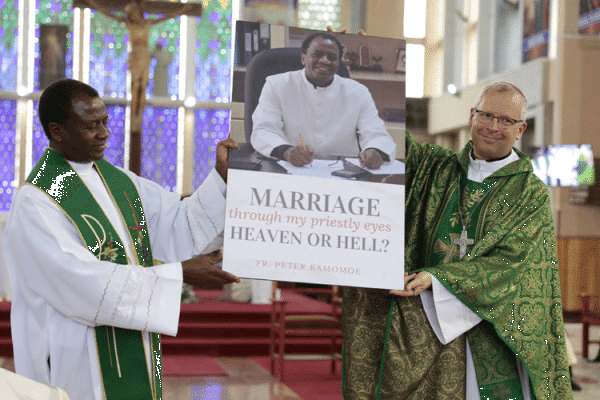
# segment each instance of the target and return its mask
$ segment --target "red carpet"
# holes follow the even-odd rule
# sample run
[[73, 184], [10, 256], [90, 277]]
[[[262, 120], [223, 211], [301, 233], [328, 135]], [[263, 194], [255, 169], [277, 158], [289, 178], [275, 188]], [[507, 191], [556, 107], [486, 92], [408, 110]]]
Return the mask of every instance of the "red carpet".
[[204, 356], [177, 356], [163, 355], [162, 359], [163, 363], [163, 376], [227, 376], [228, 374], [219, 364], [210, 357]]
[[[343, 400], [341, 388], [341, 366], [339, 360], [337, 366], [335, 375], [331, 375], [330, 362], [326, 360], [307, 361], [301, 360], [285, 360], [284, 384], [297, 394], [304, 400]], [[254, 361], [267, 371], [270, 372], [270, 366], [269, 357], [252, 357], [253, 362]]]

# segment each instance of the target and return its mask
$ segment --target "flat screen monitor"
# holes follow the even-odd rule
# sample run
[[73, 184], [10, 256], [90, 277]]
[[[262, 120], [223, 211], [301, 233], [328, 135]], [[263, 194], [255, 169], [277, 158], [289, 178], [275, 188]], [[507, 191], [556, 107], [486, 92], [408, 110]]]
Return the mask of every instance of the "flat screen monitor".
[[562, 144], [560, 145], [551, 145], [532, 149], [531, 154], [531, 158], [535, 174], [548, 186], [593, 186], [595, 182], [594, 161], [592, 148], [591, 144], [573, 145]]

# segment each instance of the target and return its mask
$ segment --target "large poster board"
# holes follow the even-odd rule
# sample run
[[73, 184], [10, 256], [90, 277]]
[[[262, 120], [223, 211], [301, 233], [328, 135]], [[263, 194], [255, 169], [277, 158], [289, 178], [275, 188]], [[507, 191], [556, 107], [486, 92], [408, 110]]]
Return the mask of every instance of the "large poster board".
[[[405, 115], [404, 70], [397, 68], [398, 57], [404, 55], [405, 43], [400, 40], [345, 34], [335, 34], [345, 49], [339, 60], [350, 72], [350, 78], [357, 80], [368, 89], [375, 107], [373, 112], [385, 132], [381, 147], [386, 152], [386, 143], [394, 144], [393, 158], [385, 161], [379, 168], [369, 168], [361, 164], [359, 156], [365, 129], [360, 124], [337, 138], [340, 145], [327, 153], [316, 152], [310, 165], [296, 166], [284, 159], [256, 151], [250, 139], [251, 132], [246, 132], [247, 143], [241, 143], [239, 150], [231, 151], [228, 178], [223, 268], [243, 278], [247, 278], [390, 289], [403, 288], [404, 262], [404, 121]], [[280, 43], [280, 47], [298, 48], [312, 31], [298, 28], [269, 30], [270, 44]], [[362, 100], [336, 98], [335, 104], [340, 103], [339, 118], [345, 118], [342, 125], [355, 116], [346, 115], [348, 105]], [[311, 138], [314, 132], [305, 132], [305, 147], [315, 148], [320, 139]], [[289, 110], [281, 103], [279, 113], [298, 113], [298, 107]], [[283, 138], [292, 129], [282, 122]], [[300, 146], [298, 138], [289, 138], [290, 146]], [[256, 111], [244, 115], [248, 119], [265, 108], [258, 107]], [[237, 77], [253, 73], [248, 70], [238, 70]], [[234, 48], [245, 49], [247, 45], [238, 43]], [[240, 82], [234, 82], [232, 87], [243, 86]], [[315, 121], [307, 122], [306, 126], [315, 126]], [[246, 58], [243, 67], [252, 63]], [[319, 107], [332, 107], [333, 102]], [[312, 105], [307, 108], [320, 109]]]

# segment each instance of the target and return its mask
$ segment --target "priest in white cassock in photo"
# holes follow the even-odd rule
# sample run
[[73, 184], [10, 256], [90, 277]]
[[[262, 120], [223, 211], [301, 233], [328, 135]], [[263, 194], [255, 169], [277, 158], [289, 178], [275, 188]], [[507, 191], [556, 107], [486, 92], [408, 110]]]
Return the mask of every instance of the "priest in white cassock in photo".
[[13, 290], [11, 323], [16, 373], [65, 390], [71, 399], [161, 399], [160, 334], [177, 335], [183, 281], [193, 285], [238, 282], [238, 278], [216, 267], [222, 254], [207, 254], [220, 249], [223, 230], [228, 149], [237, 147], [230, 139], [217, 145], [216, 166], [198, 190], [186, 199], [130, 172], [113, 166], [103, 159], [109, 133], [107, 111], [96, 90], [76, 80], [66, 79], [53, 83], [42, 93], [39, 103], [39, 118], [50, 143], [24, 184], [16, 193], [7, 221], [4, 244], [6, 261]]
[[358, 157], [362, 167], [378, 170], [383, 163], [394, 160], [396, 153], [396, 144], [387, 131], [384, 122], [379, 116], [377, 108], [367, 87], [354, 80], [337, 75], [343, 52], [343, 46], [336, 37], [323, 32], [315, 32], [305, 38], [301, 47], [301, 61], [304, 69], [268, 76], [262, 90], [257, 107], [252, 115], [253, 125], [251, 144], [256, 151], [266, 157], [287, 161], [297, 167], [310, 164], [316, 154], [323, 156], [345, 156]]

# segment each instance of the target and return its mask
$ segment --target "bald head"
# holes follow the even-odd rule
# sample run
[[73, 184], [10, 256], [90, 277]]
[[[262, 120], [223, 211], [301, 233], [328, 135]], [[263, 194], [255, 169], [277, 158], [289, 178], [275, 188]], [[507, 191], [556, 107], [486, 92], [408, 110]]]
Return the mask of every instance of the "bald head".
[[520, 118], [518, 119], [525, 120], [528, 108], [527, 100], [521, 90], [513, 84], [505, 82], [499, 82], [490, 85], [486, 87], [481, 91], [474, 104], [473, 108], [478, 109], [486, 94], [491, 92], [500, 93], [504, 93], [513, 92], [516, 96], [514, 97], [514, 101], [519, 103], [520, 109]]

